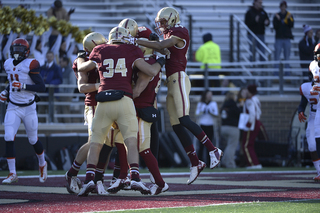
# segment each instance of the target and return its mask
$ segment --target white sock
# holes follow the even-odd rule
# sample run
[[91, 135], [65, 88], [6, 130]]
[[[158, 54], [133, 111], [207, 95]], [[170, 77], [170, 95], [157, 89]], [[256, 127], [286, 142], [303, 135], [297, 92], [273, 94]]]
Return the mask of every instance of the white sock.
[[313, 161], [314, 167], [316, 168], [318, 176], [319, 174], [320, 176], [320, 159], [316, 161]]
[[8, 167], [10, 172], [11, 173], [17, 174], [16, 173], [16, 171], [15, 158], [11, 158], [9, 159], [7, 158]]
[[39, 155], [37, 154], [38, 159], [39, 163], [39, 166], [44, 166], [46, 162], [45, 163], [44, 153], [43, 151], [43, 153]]

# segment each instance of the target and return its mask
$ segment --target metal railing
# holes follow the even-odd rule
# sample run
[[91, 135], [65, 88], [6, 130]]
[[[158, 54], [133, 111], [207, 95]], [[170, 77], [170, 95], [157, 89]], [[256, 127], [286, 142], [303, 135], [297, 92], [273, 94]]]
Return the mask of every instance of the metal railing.
[[[229, 55], [230, 59], [230, 62], [237, 61], [239, 62], [243, 60], [247, 62], [252, 61], [258, 61], [256, 55], [261, 56], [265, 61], [269, 61], [271, 56], [272, 52], [265, 44], [265, 43], [260, 40], [247, 26], [237, 15], [231, 13], [230, 18], [230, 51]], [[261, 51], [257, 46], [258, 43], [262, 48]], [[248, 37], [249, 34], [252, 38], [251, 41]], [[234, 55], [236, 52], [236, 57]], [[236, 34], [233, 32], [236, 31]], [[237, 60], [234, 60], [235, 57]]]
[[[215, 64], [207, 64], [205, 69], [200, 68], [201, 62], [188, 62], [186, 71], [189, 76], [192, 85], [190, 95], [200, 95], [205, 89], [209, 89], [217, 94], [223, 94], [228, 91], [238, 91], [243, 87], [253, 83], [258, 85], [258, 90], [260, 95], [287, 95], [294, 94], [299, 95], [299, 87], [304, 81], [308, 81], [307, 75], [304, 75], [309, 71], [299, 67], [300, 63], [309, 61], [270, 61], [266, 62], [239, 62]], [[78, 87], [74, 86], [61, 84], [57, 86], [53, 85], [46, 85], [47, 93], [37, 93], [43, 100], [37, 103], [38, 107], [45, 107], [46, 111], [37, 114], [43, 123], [55, 123], [64, 118], [69, 118], [75, 120], [79, 123], [83, 123], [84, 100], [85, 95], [81, 93], [55, 93], [54, 88], [71, 88], [75, 89]], [[167, 88], [164, 83], [166, 78], [163, 74], [163, 82], [158, 93], [158, 97], [163, 100], [165, 99]], [[228, 81], [233, 83], [232, 87], [221, 86], [215, 87], [212, 86], [214, 81], [219, 82]], [[5, 104], [0, 104], [0, 121], [3, 122], [6, 108]], [[70, 107], [70, 113], [64, 114], [59, 113], [57, 108], [64, 106]], [[222, 69], [209, 69], [208, 65], [220, 65]], [[61, 101], [58, 97], [74, 97], [68, 101]], [[1, 82], [0, 87], [0, 91], [4, 90], [7, 84]], [[288, 63], [293, 67], [289, 68], [284, 68], [284, 63]], [[5, 79], [6, 77], [5, 73], [1, 73], [0, 78]], [[274, 68], [276, 63], [280, 68]]]

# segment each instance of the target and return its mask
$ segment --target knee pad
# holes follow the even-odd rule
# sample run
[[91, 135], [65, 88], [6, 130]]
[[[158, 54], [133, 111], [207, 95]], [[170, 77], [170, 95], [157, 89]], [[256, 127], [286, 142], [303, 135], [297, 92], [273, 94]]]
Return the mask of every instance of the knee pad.
[[15, 138], [15, 134], [13, 128], [8, 127], [5, 129], [5, 133], [4, 140], [9, 142], [13, 142]]

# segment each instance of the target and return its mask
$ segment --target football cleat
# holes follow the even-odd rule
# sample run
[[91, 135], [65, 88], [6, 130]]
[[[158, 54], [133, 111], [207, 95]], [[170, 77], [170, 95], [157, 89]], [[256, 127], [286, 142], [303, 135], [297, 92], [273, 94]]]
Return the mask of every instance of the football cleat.
[[155, 184], [155, 180], [152, 174], [150, 172], [150, 182], [154, 184]]
[[2, 184], [10, 184], [14, 182], [18, 182], [18, 178], [17, 174], [14, 173], [10, 173], [7, 177], [7, 178], [2, 181]]
[[216, 167], [220, 162], [220, 160], [223, 154], [222, 150], [221, 150], [218, 148], [216, 148], [216, 149], [210, 152], [209, 151], [210, 161], [210, 169], [212, 169]]
[[116, 181], [118, 178], [114, 177], [113, 177], [111, 181], [110, 180], [110, 184], [109, 187], [113, 185]]
[[46, 181], [47, 177], [47, 163], [46, 161], [44, 166], [39, 166], [39, 180], [42, 184], [43, 183]]
[[156, 184], [153, 184], [150, 188], [151, 195], [157, 195], [168, 190], [169, 188], [168, 184], [166, 182], [164, 186], [165, 187], [160, 187]]
[[82, 197], [85, 196], [89, 196], [87, 195], [95, 189], [95, 185], [93, 180], [92, 180], [86, 184], [83, 185], [83, 187], [78, 194], [78, 196]]
[[200, 173], [206, 166], [207, 165], [203, 162], [199, 160], [199, 164], [196, 166], [191, 167], [190, 170], [190, 177], [188, 181], [187, 182], [188, 185], [192, 184], [197, 178]]
[[313, 181], [320, 182], [320, 174], [318, 175], [312, 179], [315, 180]]
[[151, 194], [150, 189], [146, 187], [145, 183], [144, 183], [141, 181], [137, 181], [131, 180], [131, 189], [136, 191], [140, 191], [140, 193], [145, 195], [150, 194]]
[[131, 180], [127, 177], [126, 177], [124, 182], [124, 186], [123, 190], [131, 190]]
[[109, 193], [107, 191], [105, 186], [101, 180], [99, 181], [97, 181], [96, 187], [96, 191], [98, 195], [108, 195]]
[[69, 172], [66, 172], [65, 176], [67, 183], [66, 187], [68, 192], [71, 194], [76, 193], [77, 195], [80, 191], [82, 185], [80, 179], [75, 176], [71, 176], [71, 177], [66, 174]]
[[119, 191], [124, 188], [125, 184], [125, 180], [127, 179], [120, 179], [118, 178], [107, 190], [109, 193], [114, 194], [118, 192]]

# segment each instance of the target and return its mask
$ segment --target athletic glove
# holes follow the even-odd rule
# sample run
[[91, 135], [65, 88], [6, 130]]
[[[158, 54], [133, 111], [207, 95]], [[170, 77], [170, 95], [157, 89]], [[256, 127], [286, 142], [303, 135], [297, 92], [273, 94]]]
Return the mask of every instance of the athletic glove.
[[3, 104], [6, 100], [7, 102], [7, 99], [9, 95], [8, 91], [7, 90], [3, 90], [0, 94], [0, 100]]
[[71, 14], [75, 12], [75, 8], [70, 8], [70, 9], [68, 12], [69, 17]]
[[24, 89], [25, 91], [26, 87], [26, 84], [22, 83], [18, 81], [13, 81], [11, 85], [13, 87], [11, 88], [18, 89]]
[[149, 36], [149, 40], [152, 41], [159, 41], [159, 36], [155, 33], [151, 33]]
[[79, 58], [81, 58], [85, 59], [86, 57], [86, 51], [82, 50], [79, 50], [77, 54], [78, 59]]
[[298, 115], [299, 121], [301, 122], [305, 122], [306, 120], [306, 115], [305, 117], [304, 112], [300, 112]]
[[165, 64], [166, 60], [164, 57], [161, 57], [157, 59], [156, 62], [160, 64], [161, 67]]

